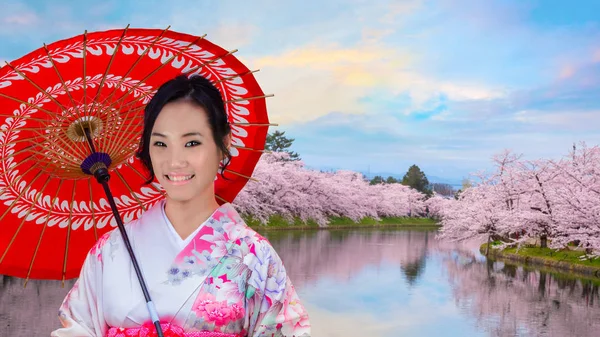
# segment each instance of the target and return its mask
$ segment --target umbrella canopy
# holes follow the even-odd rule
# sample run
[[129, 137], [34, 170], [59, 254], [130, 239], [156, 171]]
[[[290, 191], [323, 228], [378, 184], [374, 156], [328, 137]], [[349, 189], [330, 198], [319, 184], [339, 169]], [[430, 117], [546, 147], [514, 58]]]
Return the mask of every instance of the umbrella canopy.
[[[227, 51], [201, 37], [165, 30], [128, 28], [124, 29], [87, 33], [49, 44], [5, 65], [0, 71], [0, 274], [30, 279], [67, 279], [77, 277], [87, 252], [102, 234], [118, 225], [104, 189], [90, 174], [82, 169], [82, 164], [93, 152], [106, 153], [109, 158], [110, 187], [116, 207], [125, 223], [138, 218], [143, 212], [165, 197], [159, 184], [144, 185], [146, 176], [140, 161], [135, 158], [143, 123], [143, 109], [161, 84], [181, 74], [200, 74], [215, 84], [223, 96], [232, 130], [232, 159], [224, 173], [227, 180], [218, 175], [215, 182], [215, 193], [219, 203], [231, 202], [249, 180], [265, 146], [269, 123], [264, 95], [252, 72], [234, 56], [235, 51]], [[86, 130], [94, 144], [87, 141]]]

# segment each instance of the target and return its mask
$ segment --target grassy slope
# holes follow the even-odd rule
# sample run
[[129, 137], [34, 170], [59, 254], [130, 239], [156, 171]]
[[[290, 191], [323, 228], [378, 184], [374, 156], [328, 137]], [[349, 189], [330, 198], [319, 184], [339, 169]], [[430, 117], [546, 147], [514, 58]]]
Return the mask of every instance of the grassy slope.
[[[521, 263], [534, 265], [549, 268], [563, 273], [584, 275], [589, 277], [600, 278], [600, 258], [592, 259], [581, 259], [585, 252], [565, 249], [557, 251], [549, 248], [531, 247], [523, 247], [517, 250], [517, 248], [508, 248], [501, 251], [494, 249], [492, 244], [490, 253], [491, 257], [495, 256], [503, 260], [503, 258]], [[480, 251], [485, 255], [486, 243], [480, 246]]]
[[[328, 226], [328, 228], [337, 228], [346, 227], [350, 228], [357, 227], [403, 226], [411, 227], [424, 226], [438, 226], [437, 221], [427, 218], [412, 218], [398, 217], [382, 218], [380, 222], [372, 218], [364, 218], [360, 221], [356, 222], [348, 218], [338, 217], [332, 217]], [[280, 216], [272, 216], [266, 225], [261, 224], [260, 222], [249, 217], [244, 217], [245, 222], [251, 227], [259, 229], [318, 229], [319, 227], [317, 223], [309, 219], [306, 224], [300, 219], [296, 217], [292, 223]]]

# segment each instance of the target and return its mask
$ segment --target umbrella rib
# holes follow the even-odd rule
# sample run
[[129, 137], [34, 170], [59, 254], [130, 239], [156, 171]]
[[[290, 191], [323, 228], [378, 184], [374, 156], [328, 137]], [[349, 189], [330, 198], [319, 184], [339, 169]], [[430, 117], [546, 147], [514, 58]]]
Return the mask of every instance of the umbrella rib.
[[252, 151], [264, 153], [272, 153], [272, 151], [266, 150], [261, 150], [252, 148], [244, 147], [236, 145], [233, 145], [231, 146], [239, 149]]
[[35, 250], [31, 261], [25, 283], [25, 287], [26, 286], [32, 271], [35, 259], [36, 259], [39, 248], [41, 245], [42, 239], [49, 222], [51, 214], [53, 210], [53, 206], [56, 201], [58, 198], [59, 193], [60, 189], [61, 188], [64, 181], [63, 179], [60, 179], [59, 184], [57, 188], [56, 193], [52, 201], [51, 201], [48, 213], [46, 216], [46, 219]]
[[[79, 108], [73, 98], [63, 78], [57, 68], [52, 56], [51, 55], [48, 49], [46, 44], [44, 43], [43, 47], [51, 63], [53, 68], [63, 87], [73, 107], [76, 112], [77, 118], [79, 119], [84, 116], [80, 112]], [[85, 131], [83, 127], [83, 124], [79, 123], [77, 123], [80, 128], [81, 128], [82, 134], [85, 134]]]
[[[48, 128], [43, 128], [39, 127], [37, 128], [20, 128], [14, 131], [31, 131], [37, 133], [38, 136], [43, 139], [49, 141], [44, 134], [43, 134], [38, 131], [42, 130], [50, 131], [54, 130], [54, 133], [59, 135], [55, 138], [59, 140], [64, 145], [75, 154], [79, 154], [84, 158], [88, 156], [77, 147], [73, 147], [71, 143], [65, 138], [65, 134], [59, 131], [64, 131], [58, 127], [51, 130], [48, 130]], [[41, 147], [45, 150], [52, 152], [62, 158], [66, 157], [55, 150], [47, 147]], [[78, 160], [74, 156], [73, 159]], [[17, 143], [14, 141], [10, 143]], [[42, 156], [45, 154], [41, 154]]]
[[277, 126], [280, 124], [272, 123], [248, 123], [241, 122], [237, 123], [230, 123], [231, 125], [240, 126]]
[[[2, 159], [0, 159], [0, 162], [5, 162], [6, 160], [11, 158], [33, 147], [33, 145], [31, 145], [27, 147], [20, 150], [16, 151], [9, 155], [2, 157]], [[35, 150], [31, 150], [31, 153], [38, 154], [36, 155], [44, 156], [45, 154]], [[26, 157], [28, 158], [23, 159], [23, 161], [28, 160], [32, 157], [30, 156]], [[59, 156], [63, 156], [61, 154], [57, 153]], [[50, 166], [49, 165], [49, 162], [48, 164], [46, 167]], [[7, 172], [3, 173], [6, 174], [6, 173]]]
[[[33, 209], [36, 205], [41, 195], [42, 195], [48, 184], [52, 178], [48, 177], [45, 182], [43, 186], [40, 190], [36, 195], [33, 202], [32, 202], [27, 211], [27, 212], [21, 221], [8, 246], [4, 254], [5, 254], [6, 254], [20, 232], [27, 218], [30, 214]], [[26, 287], [27, 282], [26, 280], [25, 285]], [[3, 254], [2, 260], [4, 258]]]
[[[71, 146], [73, 145], [68, 140], [68, 136], [65, 133], [57, 132], [58, 134], [57, 140], [58, 138], [65, 146], [76, 154], [78, 154], [83, 158], [87, 158], [88, 154], [84, 153], [82, 149], [75, 147]], [[59, 128], [61, 132], [63, 130]], [[43, 137], [45, 136], [41, 135], [39, 136]], [[44, 149], [48, 149], [50, 148], [46, 148]], [[54, 153], [58, 154], [57, 152]], [[63, 138], [66, 137], [67, 137], [67, 138]]]
[[[30, 184], [27, 188], [24, 188], [0, 217], [0, 221], [2, 221], [5, 216], [16, 206], [18, 201], [23, 197], [23, 195], [31, 189], [31, 185], [35, 181], [41, 176], [42, 172], [41, 169], [32, 180]], [[16, 233], [9, 243], [0, 259], [0, 264], [2, 263], [14, 241], [16, 237]], [[16, 232], [20, 231], [20, 226]]]
[[92, 220], [92, 224], [94, 232], [95, 240], [96, 242], [98, 239], [97, 226], [95, 218], [94, 205], [93, 195], [92, 186], [92, 178], [91, 176], [88, 180], [89, 191], [90, 199], [90, 208]]
[[[10, 173], [10, 172], [18, 167], [23, 163], [25, 163], [31, 160], [36, 160], [32, 156], [28, 156], [22, 160], [17, 161], [15, 165], [10, 168], [11, 171], [5, 171], [1, 173], [0, 172], [0, 176], [4, 177]], [[23, 176], [24, 176], [36, 166], [34, 165], [33, 165], [27, 169], [22, 175]], [[0, 190], [0, 194], [4, 193], [4, 191], [9, 187], [6, 187]]]
[[[214, 59], [203, 63], [184, 72], [181, 73], [187, 74], [219, 60], [238, 51], [237, 49], [230, 51], [225, 54]], [[123, 108], [128, 107], [132, 104], [137, 102], [145, 96], [150, 96], [143, 92], [138, 98], [134, 98], [133, 100], [121, 105], [118, 110], [119, 111], [123, 110]], [[166, 64], [170, 63], [170, 60], [163, 64], [152, 73], [142, 80], [135, 85], [132, 89], [136, 87], [148, 78], [155, 72], [162, 68]], [[116, 101], [107, 107], [112, 108], [114, 104], [121, 101], [125, 97], [131, 92], [127, 92], [126, 94], [122, 96]], [[191, 45], [188, 45], [175, 56], [178, 56], [186, 50]], [[120, 129], [129, 131], [130, 128], [133, 123], [129, 123], [126, 128], [127, 129]], [[118, 143], [118, 147], [122, 146], [123, 139], [126, 137], [121, 137], [121, 141]], [[202, 38], [207, 35], [205, 35], [193, 42], [194, 43], [198, 40]], [[122, 132], [125, 133], [125, 131]]]
[[224, 169], [225, 172], [228, 172], [244, 178], [255, 181], [255, 182], [259, 182], [259, 180], [253, 177], [248, 176], [235, 171], [233, 171], [229, 169]]
[[[38, 127], [36, 128], [19, 128], [12, 131], [32, 131], [38, 135], [31, 138], [23, 138], [12, 141], [8, 143], [0, 144], [0, 148], [8, 146], [12, 144], [16, 144], [22, 142], [29, 142], [36, 143], [38, 141], [41, 143], [43, 140], [47, 140], [46, 135], [41, 133], [40, 130], [44, 130], [48, 131], [47, 128]], [[63, 144], [67, 147], [74, 153], [83, 154], [80, 149], [77, 149], [71, 146], [71, 143], [67, 142], [64, 137], [59, 131], [62, 131], [62, 129], [58, 128], [59, 130], [54, 130], [60, 135], [56, 138], [60, 139]], [[52, 151], [54, 151], [49, 148], [43, 148]], [[36, 138], [40, 137], [42, 141], [41, 141]], [[34, 142], [33, 140], [38, 140]], [[58, 154], [57, 152], [54, 153]]]
[[18, 116], [11, 114], [0, 114], [0, 117], [18, 119], [26, 119], [42, 123], [48, 123], [49, 120], [30, 116]]
[[[202, 39], [207, 35], [205, 35], [198, 37], [193, 41], [191, 42], [185, 47], [176, 54], [172, 56], [155, 69], [152, 71], [137, 83], [133, 86], [123, 95], [116, 100], [114, 102], [107, 106], [107, 108], [112, 108], [118, 104], [116, 103], [122, 102], [132, 91], [136, 89], [149, 78], [168, 64], [174, 59], [178, 57], [190, 47], [197, 42]], [[124, 107], [122, 103], [118, 110], [120, 110]], [[137, 99], [139, 100], [142, 96]]]
[[67, 110], [65, 106], [64, 106], [60, 103], [50, 94], [49, 93], [34, 82], [22, 72], [20, 71], [8, 62], [5, 62], [10, 68], [16, 72], [28, 82], [35, 87], [42, 93], [51, 100], [60, 108], [61, 108], [63, 112]]
[[[100, 106], [100, 111], [102, 111], [102, 105], [97, 101], [99, 97], [101, 90], [103, 89], [104, 83], [109, 72], [113, 62], [120, 49], [123, 40], [130, 26], [129, 23], [123, 31], [114, 49], [106, 69], [102, 77], [100, 84], [98, 85], [98, 89], [94, 98], [91, 103], [92, 109], [91, 107], [90, 111], [94, 109], [94, 106]], [[110, 113], [110, 111], [107, 112]]]
[[220, 195], [215, 194], [215, 197], [226, 203], [230, 203], [230, 202], [219, 196]]
[[[107, 147], [106, 152], [110, 155], [116, 154], [115, 152], [119, 150], [129, 138], [125, 137], [118, 138], [119, 136], [127, 134], [132, 127], [139, 126], [139, 124], [133, 123], [124, 123], [120, 129], [114, 130], [114, 135], [113, 140]], [[128, 110], [121, 116], [123, 120], [130, 120], [130, 117], [133, 112], [137, 112], [144, 109], [144, 105], [136, 108]], [[135, 114], [131, 119], [138, 118], [143, 118], [143, 114]], [[123, 131], [127, 129], [127, 132]]]
[[73, 205], [75, 197], [76, 191], [76, 186], [77, 180], [76, 180], [74, 181], [73, 182], [73, 187], [72, 196], [69, 209], [69, 217], [67, 227], [67, 233], [65, 249], [63, 264], [62, 277], [62, 286], [64, 287], [65, 280], [66, 276], [66, 271], [68, 255], [70, 240], [72, 227], [72, 223]]
[[231, 55], [237, 52], [238, 50], [239, 49], [234, 49], [216, 58], [209, 61], [203, 63], [195, 67], [193, 67], [188, 70], [184, 72], [181, 73], [186, 74], [187, 74], [193, 71], [195, 71], [206, 66], [211, 64], [217, 61], [222, 59], [227, 56]]
[[[31, 149], [36, 145], [31, 145], [29, 146], [14, 152], [11, 154], [6, 156], [1, 159], [0, 158], [0, 162], [13, 157], [26, 151], [29, 150], [30, 153], [36, 154], [42, 157], [46, 156], [46, 153], [43, 153], [39, 151]], [[61, 158], [64, 159], [69, 159], [62, 154], [50, 148], [45, 148], [45, 150], [46, 150], [53, 153], [57, 155]]]
[[[81, 152], [81, 149], [79, 149], [72, 147], [70, 142], [66, 141], [65, 142], [64, 135], [60, 132], [57, 138], [57, 139], [61, 140], [62, 144], [69, 148], [74, 153], [78, 154], [85, 158], [87, 155]], [[20, 128], [12, 130], [13, 132], [16, 131], [29, 131], [36, 132], [41, 138], [46, 139], [46, 135], [45, 135], [39, 132], [42, 130], [48, 130], [47, 128], [39, 127], [34, 127], [30, 128]], [[64, 131], [63, 130], [59, 128], [60, 131]], [[48, 149], [50, 148], [46, 148], [44, 149]]]
[[91, 104], [93, 105], [98, 102], [96, 102], [98, 98], [105, 81], [111, 66], [125, 36], [130, 25], [128, 24], [123, 31], [115, 47], [108, 64], [104, 74], [102, 77], [100, 84], [98, 85], [98, 89], [94, 98]]
[[[144, 182], [146, 181], [146, 177], [144, 177], [142, 173], [133, 166], [127, 162], [124, 164], [131, 169], [137, 174], [141, 177]], [[156, 191], [160, 193], [164, 196], [166, 196], [165, 192], [156, 187], [154, 184], [150, 183], [149, 185], [153, 187]]]
[[218, 84], [222, 82], [241, 77], [258, 72], [261, 69], [255, 69], [257, 70], [250, 71], [243, 73], [227, 77], [225, 77], [221, 79], [216, 81], [215, 84]]
[[0, 160], [0, 162], [6, 162], [6, 160], [11, 158], [18, 154], [19, 154], [27, 150], [28, 149], [33, 147], [35, 145], [30, 145], [20, 150], [13, 152], [13, 153], [3, 157]]
[[233, 103], [243, 101], [247, 101], [259, 99], [264, 98], [274, 97], [274, 94], [269, 94], [267, 95], [263, 95], [248, 97], [243, 97], [235, 99], [227, 100], [223, 102], [226, 104]]
[[82, 78], [83, 84], [83, 96], [84, 112], [87, 116], [91, 116], [91, 115], [87, 108], [87, 77], [86, 79], [87, 73], [87, 30], [84, 30], [83, 39], [82, 53], [83, 69], [82, 68], [83, 74]]
[[[0, 97], [3, 97], [12, 100], [21, 104], [24, 104], [30, 107], [44, 112], [54, 118], [63, 118], [65, 117], [54, 112], [48, 110], [39, 106], [17, 98], [12, 96], [1, 93], [0, 92]], [[23, 118], [20, 116], [14, 116], [14, 115], [11, 117], [16, 118]]]
[[[125, 74], [121, 76], [119, 83], [115, 86], [113, 91], [109, 95], [109, 96], [100, 103], [100, 106], [104, 106], [104, 104], [112, 99], [115, 94], [119, 89], [125, 79], [129, 74], [146, 55], [150, 50], [161, 38], [170, 28], [172, 26], [168, 25], [154, 40], [144, 51], [137, 59], [134, 63]], [[104, 139], [102, 145], [102, 148], [104, 148]], [[111, 112], [110, 110], [106, 113], [110, 114]], [[115, 54], [116, 52], [119, 50], [115, 50]], [[118, 110], [117, 113], [118, 115]]]
[[146, 211], [146, 209], [143, 203], [139, 198], [134, 192], [130, 185], [129, 185], [119, 171], [115, 170], [114, 173], [118, 176], [121, 181], [129, 191], [134, 198], [139, 204], [143, 211]]
[[[230, 51], [223, 55], [212, 60], [203, 63], [197, 66], [193, 67], [186, 71], [181, 74], [187, 74], [193, 71], [195, 71], [219, 60], [238, 51], [236, 49], [231, 51]], [[141, 92], [141, 96], [130, 101], [126, 103], [120, 105], [119, 111], [126, 107], [127, 107], [138, 101], [144, 97], [150, 97], [150, 95], [145, 93], [146, 92]], [[125, 98], [130, 92], [128, 92], [122, 96], [117, 100], [107, 107], [113, 108], [112, 107]], [[147, 76], [132, 88], [133, 89], [137, 88], [140, 84], [152, 75], [154, 74], [152, 73]], [[163, 64], [153, 72], [155, 72], [159, 70], [166, 64], [170, 62], [169, 60]], [[189, 45], [181, 51], [173, 57], [179, 56], [186, 49], [191, 45]], [[234, 78], [239, 75], [236, 75], [229, 78]], [[201, 37], [202, 38], [206, 36], [206, 34]], [[195, 43], [196, 41], [192, 42]]]

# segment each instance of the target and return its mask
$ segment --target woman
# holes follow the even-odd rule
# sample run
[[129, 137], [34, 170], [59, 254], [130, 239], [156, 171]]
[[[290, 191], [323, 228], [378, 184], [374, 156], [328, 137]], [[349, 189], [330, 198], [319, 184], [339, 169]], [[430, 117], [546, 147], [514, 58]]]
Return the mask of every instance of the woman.
[[[231, 131], [220, 92], [206, 78], [180, 76], [162, 85], [146, 107], [143, 132], [137, 156], [150, 172], [149, 182], [156, 178], [166, 191], [166, 199], [145, 212], [140, 219], [130, 222], [126, 228], [159, 315], [165, 336], [310, 336], [310, 326], [307, 313], [302, 305], [279, 257], [269, 242], [247, 226], [229, 202], [219, 206], [214, 196], [214, 180], [219, 171], [219, 163], [230, 159]], [[102, 237], [89, 252], [78, 280], [66, 297], [59, 311], [59, 317], [63, 327], [52, 332], [55, 337], [82, 336], [156, 336], [136, 275], [119, 231], [113, 230]]]

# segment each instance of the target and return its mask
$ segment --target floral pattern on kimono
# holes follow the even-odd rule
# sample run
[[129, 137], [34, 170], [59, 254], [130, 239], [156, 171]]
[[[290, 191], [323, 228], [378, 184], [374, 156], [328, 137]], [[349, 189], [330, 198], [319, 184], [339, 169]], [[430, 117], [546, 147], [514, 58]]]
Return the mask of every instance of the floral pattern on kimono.
[[[221, 333], [225, 336], [274, 337], [310, 337], [310, 325], [308, 315], [303, 306], [279, 256], [268, 241], [246, 225], [232, 205], [225, 203], [215, 211], [185, 248], [179, 251], [170, 266], [164, 268], [163, 281], [150, 285], [151, 291], [161, 295], [155, 302], [160, 315], [162, 305], [176, 305], [179, 309], [173, 317], [161, 317], [161, 323], [175, 326], [186, 333], [203, 332]], [[114, 240], [121, 240], [119, 231], [112, 231], [113, 235], [104, 237], [90, 250], [80, 278], [61, 306], [60, 315], [64, 328], [56, 330], [52, 336], [60, 337], [79, 336], [75, 332], [84, 331], [90, 336], [106, 336], [108, 330], [113, 337], [119, 328], [104, 324], [102, 309], [97, 311], [97, 301], [102, 300], [101, 287], [94, 283], [99, 279], [85, 270], [102, 270], [103, 263], [111, 263], [106, 254], [114, 256], [116, 250], [123, 250]], [[137, 327], [152, 327], [149, 318]], [[153, 208], [146, 213], [157, 212]]]

